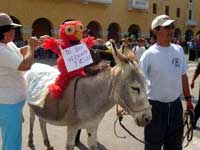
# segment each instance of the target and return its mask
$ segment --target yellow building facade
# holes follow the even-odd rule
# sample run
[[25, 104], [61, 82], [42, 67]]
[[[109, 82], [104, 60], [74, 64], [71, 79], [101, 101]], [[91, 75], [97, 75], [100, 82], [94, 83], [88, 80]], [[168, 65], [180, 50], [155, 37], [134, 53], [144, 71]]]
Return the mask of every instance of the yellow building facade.
[[[176, 25], [177, 27], [175, 31], [180, 32], [180, 38], [184, 39], [189, 40], [192, 38], [196, 38], [196, 35], [200, 33], [200, 14], [199, 16], [200, 10], [200, 1], [198, 0], [151, 0], [150, 3], [149, 13], [149, 17], [150, 17], [152, 21], [157, 15], [158, 14], [166, 14], [166, 8], [168, 5], [168, 14], [169, 16], [177, 21]], [[157, 14], [155, 14], [152, 12], [154, 3], [157, 4]], [[179, 16], [177, 13], [179, 8]]]
[[[58, 33], [59, 25], [63, 23], [64, 21], [73, 19], [82, 21], [85, 26], [93, 31], [96, 37], [100, 37], [106, 39], [113, 38], [118, 40], [126, 34], [129, 35], [135, 35], [136, 38], [140, 36], [145, 37], [150, 37], [150, 29], [151, 21], [158, 15], [166, 13], [166, 7], [168, 7], [168, 14], [173, 18], [177, 20], [177, 25], [176, 36], [180, 38], [185, 38], [185, 36], [190, 36], [188, 37], [193, 38], [200, 30], [199, 22], [200, 18], [199, 14], [200, 2], [199, 0], [13, 0], [4, 0], [0, 2], [0, 8], [1, 12], [4, 12], [9, 14], [15, 22], [22, 24], [23, 26], [19, 32], [18, 30], [18, 38], [28, 39], [27, 38], [32, 35], [39, 37], [44, 34], [48, 34], [55, 37], [58, 37]], [[190, 10], [192, 11], [192, 15], [190, 19], [188, 19], [189, 11]], [[179, 17], [177, 17], [177, 9], [179, 9]], [[156, 7], [156, 13], [155, 10], [155, 5]]]

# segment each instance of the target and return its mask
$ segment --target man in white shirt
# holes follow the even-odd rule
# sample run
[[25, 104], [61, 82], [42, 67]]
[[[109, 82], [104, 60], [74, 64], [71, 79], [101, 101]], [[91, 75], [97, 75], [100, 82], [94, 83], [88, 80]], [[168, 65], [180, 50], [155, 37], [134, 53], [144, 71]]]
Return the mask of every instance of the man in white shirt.
[[140, 58], [146, 49], [145, 46], [145, 39], [141, 38], [138, 38], [137, 41], [137, 45], [135, 47], [134, 46], [132, 50], [136, 58], [136, 61], [139, 62]]
[[185, 97], [186, 101], [186, 108], [192, 111], [194, 110], [191, 99], [188, 82], [187, 71], [188, 67], [184, 52], [181, 46], [170, 43], [173, 38], [175, 20], [171, 19], [166, 15], [160, 15], [152, 21], [151, 27], [156, 37], [156, 43], [150, 47], [147, 51], [144, 52], [140, 59], [139, 64], [144, 74], [147, 81], [147, 92], [150, 103], [152, 106], [152, 120], [149, 125], [145, 128], [145, 150], [161, 150], [163, 146], [165, 150], [182, 150], [183, 126], [183, 111], [182, 104], [179, 96], [183, 93]]

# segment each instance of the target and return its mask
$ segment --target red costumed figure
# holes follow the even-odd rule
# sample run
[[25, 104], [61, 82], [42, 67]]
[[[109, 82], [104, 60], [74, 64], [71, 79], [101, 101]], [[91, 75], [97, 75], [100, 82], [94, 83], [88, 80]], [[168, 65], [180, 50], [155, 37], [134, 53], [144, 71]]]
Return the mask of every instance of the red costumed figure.
[[61, 49], [65, 49], [67, 48], [81, 43], [80, 40], [82, 40], [83, 34], [83, 24], [79, 21], [71, 21], [67, 22], [63, 23], [65, 24], [60, 25], [59, 34], [59, 40], [57, 40], [53, 38], [49, 38], [44, 40], [44, 44], [43, 46], [46, 50], [50, 50], [54, 52], [58, 55], [57, 63], [57, 67], [60, 72], [60, 73], [53, 84], [49, 85], [49, 91], [51, 95], [54, 99], [60, 99], [65, 88], [68, 85], [69, 81], [75, 77], [80, 76], [85, 76], [84, 69], [82, 68], [79, 69], [71, 72], [68, 72], [66, 67], [65, 64], [63, 57], [59, 48], [59, 46], [63, 48]]

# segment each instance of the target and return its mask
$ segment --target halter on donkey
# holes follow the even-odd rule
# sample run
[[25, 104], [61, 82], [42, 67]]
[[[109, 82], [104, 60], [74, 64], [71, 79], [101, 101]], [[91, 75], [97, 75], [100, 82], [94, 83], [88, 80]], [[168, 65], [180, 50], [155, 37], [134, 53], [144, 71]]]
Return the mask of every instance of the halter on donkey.
[[[136, 63], [132, 62], [128, 58], [118, 51], [114, 49], [113, 54], [114, 58], [117, 65], [114, 68], [108, 67], [101, 72], [93, 76], [82, 78], [77, 82], [76, 91], [75, 89], [76, 79], [74, 79], [70, 82], [68, 87], [64, 90], [64, 94], [61, 100], [56, 101], [52, 101], [48, 93], [45, 99], [45, 103], [43, 108], [31, 105], [30, 106], [31, 114], [30, 119], [30, 123], [29, 146], [34, 148], [33, 141], [33, 125], [36, 114], [39, 118], [40, 124], [44, 140], [44, 144], [46, 145], [48, 150], [52, 149], [49, 140], [46, 128], [46, 123], [53, 124], [59, 126], [67, 126], [67, 141], [66, 150], [73, 150], [74, 148], [76, 135], [79, 129], [86, 129], [88, 134], [88, 144], [90, 150], [97, 150], [97, 129], [106, 112], [112, 108], [115, 104], [119, 104], [123, 108], [133, 117], [137, 125], [142, 126], [147, 125], [150, 121], [152, 117], [151, 112], [151, 108], [149, 104], [145, 90], [145, 81], [144, 77], [142, 73], [139, 69]], [[57, 113], [57, 118], [48, 117], [52, 113]], [[50, 113], [49, 110], [54, 112]], [[76, 95], [76, 98], [73, 96]]]

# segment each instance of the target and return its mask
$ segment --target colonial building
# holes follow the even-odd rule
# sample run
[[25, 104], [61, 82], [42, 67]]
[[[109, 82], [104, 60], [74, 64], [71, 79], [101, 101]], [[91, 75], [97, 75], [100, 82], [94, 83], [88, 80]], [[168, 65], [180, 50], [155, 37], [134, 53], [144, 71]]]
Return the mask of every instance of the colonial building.
[[200, 12], [200, 8], [199, 10], [200, 5], [200, 1], [198, 0], [151, 0], [149, 7], [149, 17], [152, 19], [159, 14], [166, 14], [177, 20], [176, 26], [177, 25], [175, 32], [175, 37], [180, 38], [187, 41], [191, 39], [196, 37], [196, 35], [200, 33], [200, 16], [198, 15]]
[[200, 31], [199, 20], [200, 22], [200, 1], [198, 0], [13, 0], [2, 0], [0, 3], [0, 8], [1, 12], [8, 13], [16, 23], [20, 23], [24, 26], [17, 30], [16, 40], [19, 41], [32, 35], [38, 37], [45, 34], [47, 34], [58, 38], [58, 33], [59, 25], [68, 20], [81, 20], [85, 26], [93, 31], [95, 37], [100, 37], [106, 39], [113, 38], [118, 41], [123, 35], [131, 35], [136, 38], [139, 36], [146, 37], [151, 36], [150, 25], [154, 17], [161, 14], [167, 14], [176, 19], [177, 21], [177, 27], [175, 31], [175, 36], [178, 38], [183, 38], [187, 40], [195, 37]]

